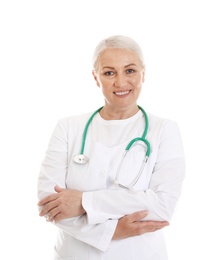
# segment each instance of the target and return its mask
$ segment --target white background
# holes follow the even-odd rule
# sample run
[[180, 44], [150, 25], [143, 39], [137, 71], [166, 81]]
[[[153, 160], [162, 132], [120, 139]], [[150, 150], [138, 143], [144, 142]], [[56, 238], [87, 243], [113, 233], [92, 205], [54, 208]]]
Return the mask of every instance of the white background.
[[107, 1], [101, 0], [63, 1], [1, 0], [0, 5], [0, 106], [1, 133], [0, 137], [1, 179], [0, 197], [1, 203], [1, 253], [5, 259], [50, 260], [56, 231], [54, 226], [38, 216], [37, 208], [36, 183], [39, 170], [52, 131], [58, 119], [62, 117], [94, 110], [103, 104], [103, 99], [100, 91], [96, 86], [91, 74], [91, 60], [93, 51], [98, 42], [105, 37], [116, 34], [122, 34], [132, 37], [140, 43], [145, 54], [147, 68], [146, 81], [139, 103], [148, 111], [159, 116], [170, 118], [178, 122], [184, 142], [187, 164], [187, 172], [182, 195], [170, 226], [165, 230], [170, 260], [224, 259], [223, 241], [224, 225], [223, 181], [224, 169], [223, 165], [224, 143], [223, 105], [224, 71], [224, 11], [222, 1], [194, 0], [146, 1], [119, 0]]

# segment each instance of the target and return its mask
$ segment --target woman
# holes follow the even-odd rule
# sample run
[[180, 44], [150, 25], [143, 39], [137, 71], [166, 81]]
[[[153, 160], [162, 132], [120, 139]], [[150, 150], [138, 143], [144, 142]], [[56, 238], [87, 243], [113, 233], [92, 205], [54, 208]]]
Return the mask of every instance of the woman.
[[[97, 85], [101, 89], [105, 99], [105, 104], [92, 115], [88, 114], [61, 119], [55, 129], [43, 162], [38, 182], [40, 216], [44, 216], [58, 227], [58, 237], [55, 247], [54, 259], [95, 259], [112, 260], [116, 259], [167, 260], [167, 255], [162, 230], [170, 220], [181, 191], [181, 187], [184, 176], [184, 154], [180, 135], [177, 125], [172, 121], [160, 118], [145, 112], [137, 103], [145, 76], [145, 69], [143, 57], [140, 47], [134, 40], [124, 36], [113, 36], [102, 41], [96, 48], [93, 61], [93, 76]], [[126, 148], [128, 152], [124, 158], [123, 155]], [[137, 137], [134, 142], [129, 142]]]

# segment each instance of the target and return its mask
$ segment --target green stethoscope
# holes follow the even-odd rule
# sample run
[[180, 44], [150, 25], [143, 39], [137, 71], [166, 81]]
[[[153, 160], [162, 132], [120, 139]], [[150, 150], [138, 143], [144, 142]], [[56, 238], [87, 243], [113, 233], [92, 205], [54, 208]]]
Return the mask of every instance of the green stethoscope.
[[[143, 133], [141, 137], [137, 137], [130, 141], [126, 147], [120, 163], [117, 170], [115, 182], [117, 185], [123, 188], [130, 189], [137, 183], [141, 175], [148, 160], [150, 153], [150, 144], [146, 137], [149, 127], [149, 122], [148, 117], [145, 111], [142, 107], [138, 106], [139, 108], [142, 112], [144, 116], [145, 120], [145, 128]], [[127, 185], [124, 185], [119, 182], [120, 169], [122, 165], [124, 159], [127, 154], [127, 153], [135, 142], [139, 142], [137, 141], [142, 141], [146, 146], [146, 153], [141, 167], [138, 173], [138, 174], [132, 182]], [[85, 164], [89, 161], [88, 157], [84, 155], [85, 144], [88, 130], [89, 126], [92, 121], [94, 117], [103, 107], [101, 107], [95, 111], [90, 117], [87, 122], [85, 126], [83, 134], [81, 150], [80, 154], [74, 156], [74, 161], [78, 164]]]

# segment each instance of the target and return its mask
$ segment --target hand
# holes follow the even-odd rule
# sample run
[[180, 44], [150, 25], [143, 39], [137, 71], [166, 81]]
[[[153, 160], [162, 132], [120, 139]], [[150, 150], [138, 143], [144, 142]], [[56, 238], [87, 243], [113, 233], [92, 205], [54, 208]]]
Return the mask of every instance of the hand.
[[119, 220], [114, 234], [112, 240], [124, 239], [125, 238], [136, 236], [143, 234], [147, 232], [153, 232], [163, 228], [169, 225], [170, 224], [166, 221], [139, 221], [144, 218], [148, 215], [148, 211], [139, 211], [141, 212], [136, 212], [132, 214], [123, 217]]
[[82, 206], [82, 192], [75, 190], [64, 189], [57, 186], [55, 188], [56, 193], [48, 196], [40, 201], [39, 200], [38, 206], [43, 206], [43, 207], [39, 215], [42, 216], [47, 216], [47, 221], [53, 221], [57, 222], [63, 219], [68, 218], [79, 216], [84, 214], [85, 212], [84, 208]]

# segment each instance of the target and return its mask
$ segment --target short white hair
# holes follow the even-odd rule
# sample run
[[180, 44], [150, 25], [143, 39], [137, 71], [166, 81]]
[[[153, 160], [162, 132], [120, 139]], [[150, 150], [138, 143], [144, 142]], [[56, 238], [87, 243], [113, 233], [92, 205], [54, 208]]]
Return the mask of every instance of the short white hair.
[[100, 56], [105, 49], [112, 48], [118, 48], [122, 49], [122, 48], [130, 50], [136, 53], [143, 67], [144, 67], [144, 59], [142, 51], [138, 43], [131, 38], [126, 36], [120, 35], [114, 35], [116, 36], [112, 36], [105, 39], [100, 42], [95, 49], [92, 62], [93, 64], [93, 70], [97, 71], [98, 61]]

